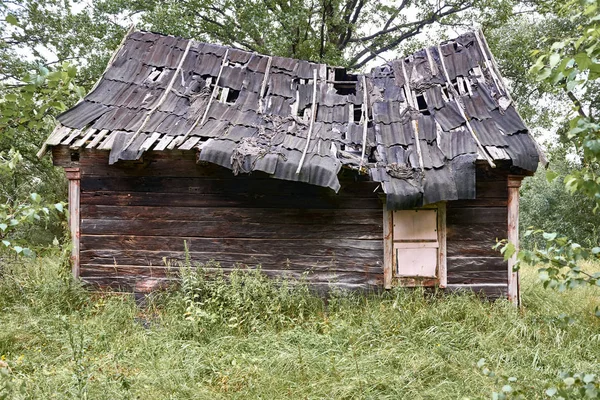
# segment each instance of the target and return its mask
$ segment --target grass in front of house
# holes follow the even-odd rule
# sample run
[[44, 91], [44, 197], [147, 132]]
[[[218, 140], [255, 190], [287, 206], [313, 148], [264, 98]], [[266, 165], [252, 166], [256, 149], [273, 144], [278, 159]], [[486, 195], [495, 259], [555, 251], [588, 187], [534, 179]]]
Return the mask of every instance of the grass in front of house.
[[7, 398], [171, 399], [324, 398], [347, 399], [359, 398], [434, 399], [488, 398], [506, 382], [484, 376], [475, 363], [485, 357], [487, 367], [499, 374], [517, 378], [528, 399], [545, 398], [546, 385], [562, 370], [597, 372], [600, 355], [600, 319], [594, 316], [594, 308], [600, 304], [600, 288], [591, 287], [564, 293], [542, 289], [533, 267], [523, 271], [523, 310], [519, 311], [505, 301], [485, 302], [471, 295], [426, 296], [420, 291], [395, 290], [390, 293], [367, 295], [336, 293], [326, 303], [309, 293], [303, 285], [276, 284], [255, 274], [239, 274], [231, 280], [206, 281], [202, 275], [188, 272], [181, 288], [156, 295], [140, 310], [129, 296], [91, 294], [71, 282], [57, 258], [47, 257], [30, 262], [3, 266], [0, 278], [0, 355], [9, 368], [0, 377], [0, 394], [11, 392]]

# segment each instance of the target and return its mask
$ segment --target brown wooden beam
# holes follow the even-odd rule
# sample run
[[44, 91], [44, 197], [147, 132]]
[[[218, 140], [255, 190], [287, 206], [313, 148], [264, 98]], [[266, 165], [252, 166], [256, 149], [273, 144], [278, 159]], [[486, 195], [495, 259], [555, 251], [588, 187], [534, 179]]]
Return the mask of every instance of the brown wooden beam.
[[68, 192], [69, 222], [72, 245], [72, 253], [71, 257], [72, 271], [74, 277], [78, 278], [80, 274], [80, 180], [81, 176], [79, 168], [65, 168], [66, 176], [69, 181]]
[[514, 304], [520, 306], [519, 273], [513, 270], [517, 260], [517, 254], [519, 247], [519, 190], [523, 176], [509, 175], [507, 180], [508, 192], [508, 241], [514, 245], [515, 249], [515, 254], [512, 255], [508, 261], [508, 299]]

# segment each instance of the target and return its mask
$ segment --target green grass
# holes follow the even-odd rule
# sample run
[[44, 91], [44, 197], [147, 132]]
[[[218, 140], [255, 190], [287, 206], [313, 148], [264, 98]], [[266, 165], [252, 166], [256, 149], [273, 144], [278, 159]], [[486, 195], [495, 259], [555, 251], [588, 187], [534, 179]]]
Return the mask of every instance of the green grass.
[[129, 296], [91, 294], [72, 283], [56, 258], [45, 257], [34, 262], [5, 264], [0, 277], [0, 355], [10, 368], [10, 374], [0, 374], [0, 386], [10, 398], [169, 399], [254, 399], [353, 398], [434, 399], [488, 398], [505, 383], [483, 375], [475, 363], [485, 357], [488, 367], [497, 373], [517, 378], [528, 399], [544, 398], [545, 387], [563, 370], [598, 372], [600, 356], [600, 319], [593, 315], [600, 298], [600, 288], [586, 288], [562, 294], [542, 288], [535, 280], [534, 268], [523, 271], [523, 310], [517, 310], [505, 301], [483, 302], [471, 295], [426, 296], [422, 292], [399, 290], [382, 295], [361, 296], [337, 293], [327, 303], [307, 293], [303, 286], [278, 286], [253, 274], [246, 278], [239, 274], [230, 282], [208, 282], [200, 275], [188, 273], [182, 288], [154, 296], [143, 310], [138, 308]]

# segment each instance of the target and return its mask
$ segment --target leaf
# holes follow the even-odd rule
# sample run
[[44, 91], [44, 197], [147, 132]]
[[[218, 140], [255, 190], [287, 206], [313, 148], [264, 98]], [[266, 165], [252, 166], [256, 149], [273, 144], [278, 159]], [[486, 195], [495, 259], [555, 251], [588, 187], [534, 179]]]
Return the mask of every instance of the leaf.
[[600, 254], [600, 247], [595, 247], [591, 249], [592, 253], [593, 254]]
[[553, 387], [550, 388], [549, 388], [545, 391], [546, 395], [548, 395], [550, 397], [554, 396], [557, 392], [557, 388]]
[[553, 53], [549, 58], [549, 62], [550, 68], [554, 68], [560, 61], [560, 55], [557, 53]]
[[41, 201], [41, 196], [39, 194], [35, 193], [31, 193], [30, 196], [33, 202], [34, 201], [36, 203], [40, 203]]
[[2, 240], [2, 243], [7, 247], [8, 247], [12, 244], [7, 240]]
[[24, 248], [23, 251], [23, 255], [25, 255], [27, 257], [33, 257], [35, 256], [35, 252], [28, 248]]
[[542, 235], [545, 240], [549, 241], [553, 241], [557, 237], [557, 233], [556, 232], [552, 233], [544, 232], [543, 235]]
[[8, 226], [7, 224], [3, 223], [1, 223], [0, 226], [0, 230], [4, 231], [2, 232], [6, 231], [6, 230]]
[[18, 20], [15, 15], [9, 14], [8, 14], [5, 19], [7, 23], [12, 24], [10, 25], [18, 26]]
[[586, 53], [582, 52], [581, 52], [574, 56], [574, 58], [576, 63], [580, 70], [584, 70], [587, 69], [592, 62], [590, 58]]
[[55, 209], [60, 212], [62, 213], [64, 210], [63, 204], [61, 203], [58, 203], [54, 204]]
[[547, 170], [546, 173], [546, 178], [549, 183], [553, 182], [559, 175], [559, 174], [551, 170]]
[[551, 75], [551, 71], [552, 72], [550, 68], [545, 68], [537, 75], [536, 79], [537, 81], [541, 81], [547, 78]]
[[506, 393], [512, 392], [513, 389], [512, 386], [508, 385], [504, 385], [502, 388], [502, 391]]
[[568, 377], [563, 380], [563, 381], [567, 386], [571, 386], [575, 383], [575, 379], [572, 377]]
[[480, 368], [482, 368], [485, 364], [486, 360], [483, 358], [481, 358], [477, 363], [477, 367]]
[[23, 248], [19, 246], [14, 246], [13, 249], [17, 252], [15, 253], [20, 254], [23, 250]]
[[583, 380], [583, 382], [587, 384], [593, 382], [595, 379], [595, 375], [593, 374], [585, 374]]

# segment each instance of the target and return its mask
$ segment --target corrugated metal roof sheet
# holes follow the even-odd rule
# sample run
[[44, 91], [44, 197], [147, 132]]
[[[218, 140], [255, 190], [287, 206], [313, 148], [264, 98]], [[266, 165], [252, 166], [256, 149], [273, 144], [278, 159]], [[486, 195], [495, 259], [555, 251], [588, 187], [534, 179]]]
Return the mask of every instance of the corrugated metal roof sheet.
[[[413, 207], [436, 201], [473, 198], [475, 194], [475, 161], [478, 155], [487, 157], [489, 161], [511, 159], [514, 166], [534, 172], [538, 163], [537, 147], [513, 105], [488, 50], [476, 31], [373, 69], [370, 74], [350, 76], [343, 82], [336, 81], [336, 69], [320, 64], [286, 58], [264, 56], [235, 49], [146, 32], [133, 32], [126, 39], [100, 82], [84, 100], [57, 118], [67, 132], [62, 139], [52, 135], [47, 145], [64, 144], [72, 138], [69, 130], [91, 131], [86, 140], [101, 149], [111, 149], [110, 162], [139, 158], [144, 151], [170, 148], [199, 149], [199, 159], [232, 169], [234, 173], [265, 172], [275, 178], [305, 182], [339, 190], [337, 175], [342, 166], [368, 172], [373, 180], [381, 182], [390, 209]], [[364, 146], [365, 160], [359, 160]]]

